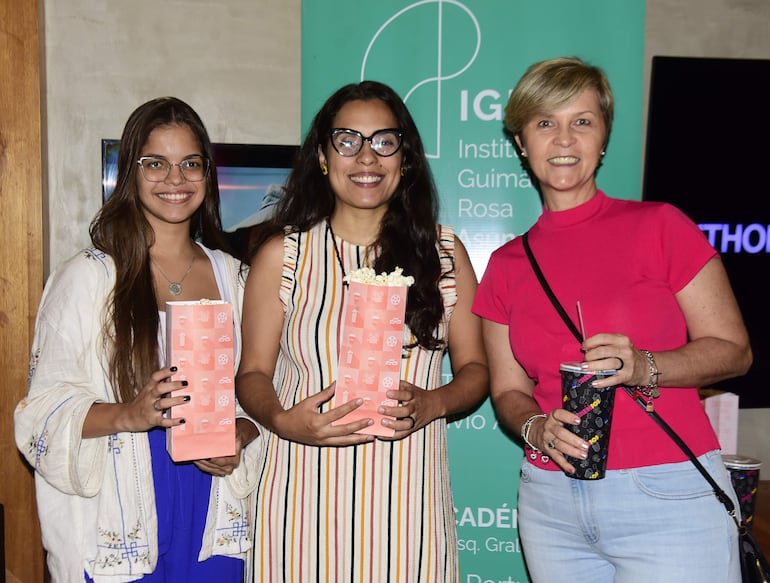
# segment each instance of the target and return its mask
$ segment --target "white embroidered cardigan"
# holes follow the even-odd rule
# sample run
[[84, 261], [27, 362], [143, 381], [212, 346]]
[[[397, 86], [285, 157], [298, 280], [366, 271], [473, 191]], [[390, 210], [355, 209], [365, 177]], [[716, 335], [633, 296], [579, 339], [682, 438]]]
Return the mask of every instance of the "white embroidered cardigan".
[[[148, 435], [144, 433], [121, 433], [99, 438], [81, 439], [84, 419], [93, 402], [114, 402], [113, 390], [106, 373], [107, 359], [102, 344], [102, 320], [115, 278], [113, 259], [98, 250], [88, 249], [63, 264], [51, 275], [42, 297], [33, 340], [27, 395], [15, 410], [15, 433], [17, 446], [35, 470], [36, 493], [43, 540], [53, 581], [82, 581], [84, 570], [97, 582], [116, 583], [133, 580], [155, 569], [158, 554], [157, 525]], [[230, 477], [213, 478], [205, 531], [198, 557], [201, 561], [215, 554], [245, 557], [250, 548], [253, 513], [250, 495], [256, 485], [255, 462], [263, 440], [259, 438], [243, 450], [241, 464]], [[237, 365], [240, 355], [240, 328], [243, 280], [238, 271], [240, 264], [230, 255], [201, 246], [210, 258], [222, 299], [233, 303]], [[246, 416], [239, 408], [238, 416]]]

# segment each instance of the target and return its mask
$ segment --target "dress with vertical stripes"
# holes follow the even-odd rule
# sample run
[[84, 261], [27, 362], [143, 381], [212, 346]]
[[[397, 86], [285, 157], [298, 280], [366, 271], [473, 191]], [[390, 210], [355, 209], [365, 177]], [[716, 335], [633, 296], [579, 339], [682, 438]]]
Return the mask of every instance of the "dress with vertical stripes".
[[[252, 580], [261, 582], [454, 583], [459, 580], [455, 518], [450, 488], [445, 419], [440, 419], [396, 442], [378, 440], [353, 447], [314, 447], [291, 442], [270, 434], [258, 485]], [[281, 296], [285, 317], [274, 381], [281, 404], [287, 409], [330, 385], [336, 378], [340, 329], [347, 299], [340, 260], [346, 274], [366, 264], [367, 247], [352, 245], [337, 236], [338, 260], [331, 230], [324, 221], [306, 232], [287, 235], [284, 240], [284, 260]], [[402, 365], [401, 378], [430, 391], [440, 386], [443, 350], [431, 351], [418, 347], [406, 352]], [[446, 339], [448, 325], [457, 297], [453, 272], [439, 282], [445, 310], [438, 337]], [[439, 227], [439, 249], [444, 274], [452, 270], [455, 232], [449, 227]], [[412, 340], [406, 329], [404, 343]]]

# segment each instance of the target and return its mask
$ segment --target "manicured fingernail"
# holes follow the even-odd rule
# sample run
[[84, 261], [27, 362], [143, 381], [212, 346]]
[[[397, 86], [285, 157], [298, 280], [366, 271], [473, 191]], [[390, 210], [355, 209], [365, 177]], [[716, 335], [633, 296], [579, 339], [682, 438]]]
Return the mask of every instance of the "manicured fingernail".
[[173, 373], [177, 372], [178, 368], [175, 366], [171, 366], [170, 369], [171, 372]]
[[180, 425], [181, 424], [185, 424], [186, 423], [186, 419], [183, 418], [179, 420]]
[[190, 395], [186, 395], [183, 397], [183, 401], [185, 402], [189, 402], [191, 400], [191, 396]]
[[182, 380], [181, 383], [183, 387], [187, 387], [189, 384], [187, 380]]

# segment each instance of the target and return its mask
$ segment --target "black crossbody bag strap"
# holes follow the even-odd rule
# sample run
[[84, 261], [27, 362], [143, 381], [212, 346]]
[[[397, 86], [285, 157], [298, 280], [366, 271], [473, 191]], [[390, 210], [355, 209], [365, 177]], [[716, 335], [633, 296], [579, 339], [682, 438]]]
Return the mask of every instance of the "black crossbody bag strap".
[[578, 329], [569, 317], [550, 287], [535, 259], [528, 241], [528, 232], [525, 232], [522, 239], [525, 251], [532, 267], [543, 289], [551, 302], [567, 326], [581, 345], [583, 341], [582, 336]]
[[[720, 487], [702, 465], [692, 451], [678, 435], [660, 416], [657, 412], [647, 410], [645, 401], [636, 395], [633, 388], [623, 386], [626, 392], [655, 422], [675, 443], [685, 454], [712, 487], [717, 498], [725, 507], [740, 529], [741, 526], [737, 518], [734, 504], [727, 494]], [[535, 259], [528, 241], [528, 231], [521, 237], [524, 248], [533, 270], [546, 294], [557, 311], [578, 342], [582, 344], [583, 337], [554, 294]]]

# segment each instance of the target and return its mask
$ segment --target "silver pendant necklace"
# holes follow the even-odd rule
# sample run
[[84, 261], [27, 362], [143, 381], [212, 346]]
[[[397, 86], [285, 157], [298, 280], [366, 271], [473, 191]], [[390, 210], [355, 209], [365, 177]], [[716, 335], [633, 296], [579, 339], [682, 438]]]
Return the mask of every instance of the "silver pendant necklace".
[[190, 272], [193, 266], [194, 262], [196, 258], [195, 253], [186, 271], [179, 281], [171, 281], [165, 274], [161, 269], [157, 262], [153, 261], [154, 264], [159, 273], [165, 278], [168, 283], [168, 289], [169, 293], [173, 296], [178, 296], [182, 293], [183, 289], [182, 284], [185, 279]]

